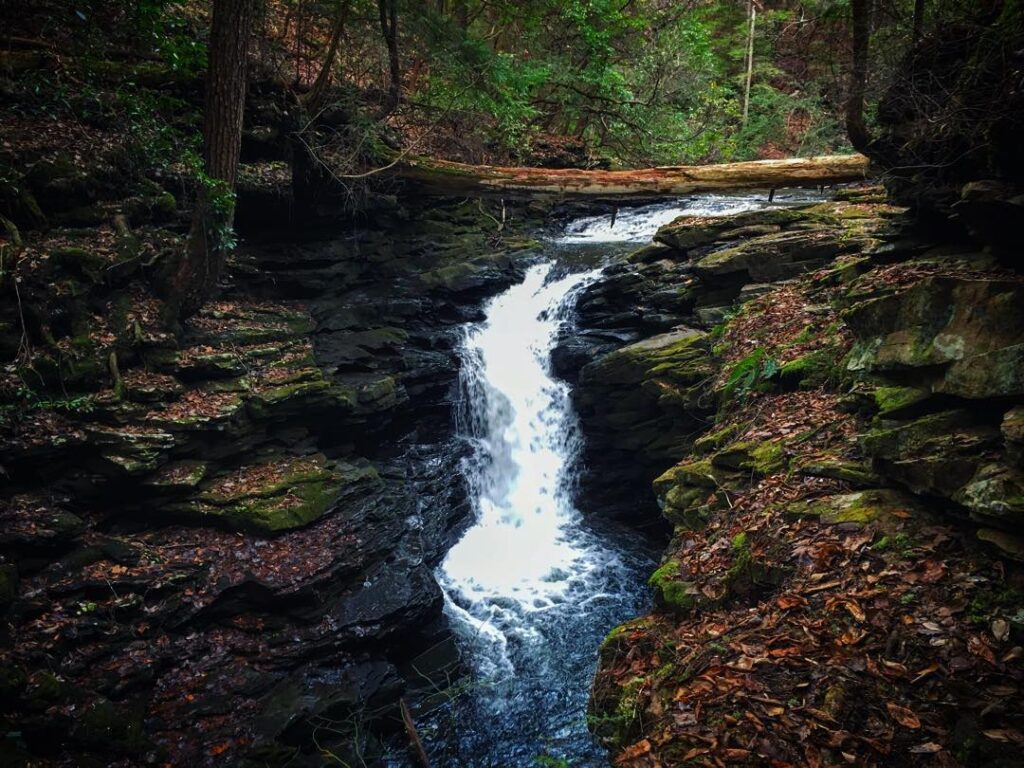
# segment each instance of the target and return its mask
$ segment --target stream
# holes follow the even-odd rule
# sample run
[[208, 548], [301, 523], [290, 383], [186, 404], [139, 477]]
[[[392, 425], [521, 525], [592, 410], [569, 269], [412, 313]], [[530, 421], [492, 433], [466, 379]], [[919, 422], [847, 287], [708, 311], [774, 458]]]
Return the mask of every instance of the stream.
[[[527, 269], [524, 280], [491, 300], [485, 308], [486, 320], [466, 327], [462, 351], [460, 434], [472, 447], [463, 467], [477, 518], [441, 564], [437, 575], [445, 594], [447, 615], [455, 632], [469, 675], [456, 686], [456, 695], [421, 727], [432, 765], [478, 767], [549, 765], [607, 766], [607, 755], [587, 731], [586, 702], [601, 640], [617, 624], [644, 612], [649, 597], [644, 582], [655, 564], [656, 550], [634, 533], [611, 527], [591, 527], [573, 501], [573, 486], [581, 436], [567, 386], [551, 373], [550, 355], [560, 324], [571, 321], [575, 298], [583, 287], [597, 279], [606, 260], [650, 241], [657, 228], [680, 215], [726, 215], [767, 206], [765, 194], [755, 195], [710, 195], [622, 210], [613, 218], [607, 215], [575, 219], [546, 244], [543, 260]], [[815, 198], [799, 192], [777, 195], [775, 205], [793, 204]]]

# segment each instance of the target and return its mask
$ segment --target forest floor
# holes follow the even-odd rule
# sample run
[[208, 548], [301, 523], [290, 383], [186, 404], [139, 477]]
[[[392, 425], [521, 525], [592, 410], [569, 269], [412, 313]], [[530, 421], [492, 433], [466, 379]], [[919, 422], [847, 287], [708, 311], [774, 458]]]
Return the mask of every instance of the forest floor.
[[[958, 334], [945, 312], [960, 313], [956, 299], [932, 309], [910, 308], [914, 293], [932, 285], [997, 286], [1004, 296], [1024, 297], [1024, 279], [967, 245], [899, 254], [899, 246], [863, 248], [814, 272], [783, 282], [725, 319], [709, 336], [721, 373], [705, 385], [721, 403], [713, 423], [686, 457], [654, 483], [664, 510], [677, 527], [661, 567], [652, 577], [660, 610], [617, 628], [606, 641], [593, 694], [594, 727], [613, 747], [614, 764], [634, 768], [677, 765], [1015, 765], [1023, 745], [1024, 625], [1020, 537], [954, 520], [972, 500], [947, 488], [944, 478], [966, 474], [988, 462], [1015, 461], [1017, 409], [1005, 411], [1003, 449], [987, 403], [927, 393], [935, 361], [920, 359], [936, 326]], [[892, 302], [905, 325], [865, 327], [857, 321], [872, 303]], [[873, 374], [851, 371], [858, 357], [876, 355]], [[985, 366], [1014, 346], [987, 353]], [[882, 362], [886, 348], [903, 363]]]

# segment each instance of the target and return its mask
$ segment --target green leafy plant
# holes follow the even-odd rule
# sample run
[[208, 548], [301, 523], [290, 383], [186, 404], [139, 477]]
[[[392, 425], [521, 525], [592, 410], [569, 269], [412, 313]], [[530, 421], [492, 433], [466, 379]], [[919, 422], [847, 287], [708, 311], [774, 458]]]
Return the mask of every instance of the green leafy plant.
[[751, 392], [763, 387], [775, 378], [781, 369], [777, 360], [768, 354], [763, 347], [757, 349], [749, 355], [734, 364], [724, 387], [725, 394], [730, 397], [735, 395], [744, 396]]

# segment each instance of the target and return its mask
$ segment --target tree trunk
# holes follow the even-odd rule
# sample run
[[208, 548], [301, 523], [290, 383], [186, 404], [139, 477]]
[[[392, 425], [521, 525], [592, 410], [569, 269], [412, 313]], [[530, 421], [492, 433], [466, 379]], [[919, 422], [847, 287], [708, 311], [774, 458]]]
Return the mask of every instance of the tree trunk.
[[399, 105], [401, 98], [402, 78], [398, 42], [397, 0], [378, 0], [378, 7], [381, 30], [388, 51], [389, 71], [389, 82], [388, 97], [380, 112], [377, 116], [378, 120], [387, 116]]
[[864, 103], [865, 99], [871, 26], [871, 0], [851, 0], [853, 41], [851, 79], [846, 111], [847, 132], [852, 145], [860, 152], [865, 152], [870, 142], [870, 138], [864, 118]]
[[315, 115], [319, 111], [331, 81], [332, 73], [340, 42], [348, 18], [350, 3], [346, 0], [342, 3], [324, 62], [311, 90], [306, 100], [305, 106], [308, 112]]
[[746, 127], [748, 120], [750, 95], [752, 83], [752, 79], [754, 55], [754, 38], [757, 9], [754, 0], [750, 0], [749, 5], [749, 21], [747, 51], [746, 74], [742, 120], [742, 126]]
[[914, 43], [918, 42], [922, 36], [923, 32], [925, 9], [925, 0], [915, 0], [913, 19], [913, 39]]
[[213, 294], [222, 270], [234, 216], [234, 190], [238, 171], [247, 74], [247, 54], [256, 0], [215, 0], [209, 48], [204, 125], [204, 160], [206, 177], [198, 193], [188, 247], [170, 277], [169, 304], [179, 319], [190, 317]]
[[712, 165], [666, 167], [621, 171], [479, 166], [412, 156], [402, 158], [387, 170], [389, 174], [421, 184], [426, 190], [446, 194], [490, 194], [515, 195], [552, 194], [570, 197], [604, 197], [609, 198], [675, 196], [716, 190], [782, 187], [796, 185], [818, 185], [863, 180], [869, 175], [868, 159], [861, 155], [844, 155], [757, 161]]

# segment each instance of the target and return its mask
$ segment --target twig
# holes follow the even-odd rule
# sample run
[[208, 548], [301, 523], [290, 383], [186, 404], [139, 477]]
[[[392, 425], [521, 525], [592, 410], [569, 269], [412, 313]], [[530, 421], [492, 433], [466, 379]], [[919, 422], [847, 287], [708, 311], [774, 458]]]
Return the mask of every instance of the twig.
[[418, 734], [409, 709], [404, 698], [400, 698], [399, 701], [402, 719], [413, 750], [419, 763], [422, 768], [430, 768], [429, 760], [421, 740]]

